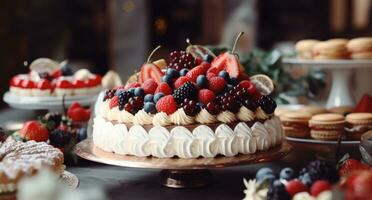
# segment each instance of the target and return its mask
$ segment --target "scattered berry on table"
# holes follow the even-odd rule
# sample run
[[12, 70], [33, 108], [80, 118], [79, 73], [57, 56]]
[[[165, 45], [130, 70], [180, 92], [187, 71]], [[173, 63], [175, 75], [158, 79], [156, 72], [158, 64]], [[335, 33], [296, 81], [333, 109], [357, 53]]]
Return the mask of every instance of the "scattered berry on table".
[[271, 168], [268, 168], [264, 167], [266, 168], [261, 168], [261, 169], [257, 171], [256, 176], [256, 180], [261, 180], [264, 176], [268, 174], [272, 174], [273, 176], [274, 172]]
[[328, 181], [323, 180], [319, 180], [315, 182], [314, 183], [311, 188], [310, 190], [310, 194], [315, 197], [316, 197], [321, 193], [324, 191], [330, 190], [332, 186], [331, 185]]
[[307, 187], [299, 180], [298, 179], [294, 179], [290, 181], [286, 184], [286, 190], [292, 197], [296, 194], [298, 193], [307, 191]]
[[279, 181], [275, 181], [274, 184], [273, 184], [269, 186], [266, 198], [268, 200], [290, 200], [292, 199], [288, 192], [287, 191], [284, 185]]
[[288, 167], [283, 169], [280, 172], [280, 178], [288, 181], [289, 180], [293, 179], [294, 177], [295, 179], [295, 173], [293, 169]]

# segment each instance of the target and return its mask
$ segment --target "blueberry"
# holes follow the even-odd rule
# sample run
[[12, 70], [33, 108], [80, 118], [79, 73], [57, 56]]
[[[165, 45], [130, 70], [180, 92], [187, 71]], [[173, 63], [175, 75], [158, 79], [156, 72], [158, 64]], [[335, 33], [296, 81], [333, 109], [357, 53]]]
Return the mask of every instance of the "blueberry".
[[67, 65], [63, 65], [61, 68], [61, 71], [63, 76], [71, 76], [73, 75], [73, 71], [70, 66], [71, 65], [65, 64]]
[[279, 187], [283, 185], [283, 183], [279, 180], [274, 180], [273, 185], [275, 187]]
[[233, 85], [234, 86], [238, 85], [239, 82], [237, 78], [230, 78], [229, 84]]
[[169, 85], [171, 85], [173, 81], [173, 78], [171, 76], [167, 75], [166, 75], [162, 77], [162, 82], [165, 82]]
[[144, 105], [144, 111], [148, 113], [155, 114], [156, 112], [156, 108], [154, 103], [152, 102], [146, 102]]
[[171, 76], [169, 77], [175, 78], [179, 77], [179, 75], [178, 71], [172, 68], [168, 68], [166, 72], [166, 75]]
[[150, 94], [146, 94], [144, 98], [144, 102], [153, 102], [154, 96], [155, 95]]
[[203, 61], [205, 61], [209, 63], [211, 63], [213, 61], [214, 57], [213, 56], [208, 54], [204, 54], [203, 57]]
[[293, 179], [295, 177], [295, 173], [293, 169], [288, 167], [283, 169], [282, 169], [280, 173], [280, 178], [288, 181], [289, 180]]
[[271, 185], [276, 179], [276, 178], [274, 174], [266, 174], [262, 176], [261, 179], [257, 179], [258, 182], [263, 183], [261, 182], [266, 182], [266, 181], [270, 183]]
[[229, 74], [227, 73], [229, 72], [224, 71], [220, 71], [218, 75], [221, 77], [222, 77], [226, 80], [225, 81], [229, 82], [230, 78]]
[[160, 93], [156, 93], [153, 98], [155, 104], [156, 103], [157, 103], [158, 100], [165, 96], [163, 93], [159, 92]]
[[305, 186], [310, 186], [312, 185], [312, 181], [309, 173], [306, 173], [304, 174], [300, 177], [299, 178], [303, 184], [307, 185]]
[[128, 90], [131, 94], [132, 95], [134, 95], [135, 88], [131, 88]]
[[208, 81], [205, 75], [199, 75], [197, 78], [197, 85], [201, 88], [208, 88]]
[[144, 96], [145, 94], [144, 90], [142, 88], [138, 87], [136, 88], [135, 88], [134, 92], [134, 96]]
[[270, 168], [261, 168], [256, 174], [256, 178], [257, 180], [261, 180], [264, 176], [269, 174], [274, 175], [274, 173], [272, 169]]
[[186, 68], [182, 68], [184, 69], [181, 69], [179, 74], [181, 75], [179, 76], [185, 76], [189, 71], [190, 70]]
[[87, 138], [87, 129], [85, 128], [80, 128], [78, 131], [78, 133], [77, 137], [78, 141], [81, 141]]

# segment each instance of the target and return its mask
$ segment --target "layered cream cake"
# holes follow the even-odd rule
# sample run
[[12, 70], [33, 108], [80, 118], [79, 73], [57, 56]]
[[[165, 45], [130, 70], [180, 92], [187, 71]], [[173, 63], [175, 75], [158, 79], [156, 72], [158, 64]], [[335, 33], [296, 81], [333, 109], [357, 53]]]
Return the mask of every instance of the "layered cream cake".
[[276, 102], [269, 96], [261, 94], [241, 67], [238, 58], [234, 53], [226, 52], [216, 57], [210, 54], [202, 58], [184, 51], [175, 51], [170, 54], [170, 61], [165, 70], [149, 61], [142, 66], [137, 81], [131, 82], [125, 86], [105, 91], [104, 97], [99, 104], [99, 114], [94, 118], [93, 133], [93, 141], [95, 146], [105, 151], [123, 155], [130, 155], [142, 157], [151, 156], [161, 158], [169, 158], [173, 157], [186, 158], [225, 156], [234, 156], [240, 154], [253, 154], [260, 151], [264, 151], [281, 144], [283, 137], [283, 132], [279, 118], [273, 115], [276, 108]]

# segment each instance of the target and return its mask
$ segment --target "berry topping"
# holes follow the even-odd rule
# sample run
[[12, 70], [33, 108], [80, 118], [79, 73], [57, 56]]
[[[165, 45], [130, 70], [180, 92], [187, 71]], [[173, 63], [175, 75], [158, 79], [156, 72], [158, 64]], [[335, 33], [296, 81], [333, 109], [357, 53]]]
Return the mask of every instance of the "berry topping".
[[169, 66], [170, 68], [174, 68], [175, 70], [179, 71], [183, 68], [187, 68], [189, 69], [195, 66], [196, 64], [194, 57], [190, 54], [184, 51], [174, 51], [170, 53], [170, 61]]
[[29, 121], [23, 125], [23, 127], [19, 132], [20, 137], [28, 141], [29, 140], [33, 140], [37, 142], [45, 142], [48, 140], [49, 134], [48, 130], [47, 129], [44, 125], [37, 121]]
[[140, 84], [136, 82], [132, 82], [132, 83], [125, 85], [124, 89], [127, 90], [128, 90], [132, 88], [140, 87], [141, 85]]
[[152, 102], [146, 102], [144, 105], [144, 111], [148, 113], [155, 114], [156, 112], [156, 105]]
[[84, 88], [85, 86], [85, 84], [83, 80], [74, 80], [73, 83], [72, 82], [74, 88]]
[[208, 88], [208, 81], [206, 76], [204, 75], [199, 75], [197, 78], [196, 82], [198, 87], [201, 88]]
[[216, 93], [218, 93], [224, 90], [224, 89], [226, 85], [226, 81], [221, 77], [213, 77], [207, 80], [209, 80], [209, 89]]
[[180, 77], [175, 81], [174, 86], [176, 89], [180, 87], [186, 83], [187, 82], [191, 81], [189, 77], [185, 76], [182, 76]]
[[160, 83], [155, 92], [155, 93], [159, 93], [160, 92], [166, 95], [169, 95], [173, 93], [173, 91], [169, 85], [167, 83], [163, 82], [161, 83]]
[[155, 94], [154, 97], [154, 103], [157, 103], [161, 98], [165, 96], [165, 94], [161, 92], [159, 92]]
[[181, 69], [179, 74], [181, 75], [179, 76], [186, 76], [186, 75], [189, 71], [189, 69], [183, 68], [184, 69]]
[[172, 78], [178, 78], [179, 76], [179, 72], [176, 70], [172, 68], [168, 68], [166, 72], [166, 76], [167, 75]]
[[77, 122], [84, 122], [89, 120], [91, 115], [91, 113], [90, 109], [85, 109], [77, 102], [75, 102], [68, 108], [67, 115], [72, 121]]
[[161, 79], [161, 78], [164, 74], [159, 67], [152, 63], [145, 63], [141, 68], [139, 79], [139, 82], [142, 83], [146, 80], [151, 79], [152, 79], [157, 83], [159, 84]]
[[105, 101], [114, 97], [116, 92], [116, 89], [108, 89], [110, 90], [106, 90], [105, 93], [103, 100], [104, 101]]
[[142, 85], [143, 91], [144, 89], [145, 94], [154, 94], [155, 91], [158, 86], [158, 85], [153, 79], [149, 79], [145, 81]]
[[224, 71], [220, 71], [218, 75], [219, 76], [225, 79], [226, 82], [229, 82], [230, 78], [229, 74], [227, 72], [223, 70]]
[[197, 98], [197, 90], [196, 86], [192, 83], [190, 82], [186, 82], [186, 83], [182, 85], [182, 86], [175, 90], [173, 96], [178, 103], [182, 103], [185, 99], [194, 100]]
[[111, 109], [119, 105], [119, 100], [118, 96], [114, 96], [111, 100], [109, 104], [109, 108]]
[[59, 88], [65, 88], [63, 89], [73, 88], [73, 84], [69, 81], [64, 79], [60, 79], [62, 80], [57, 81], [56, 87]]
[[133, 114], [137, 113], [137, 112], [143, 108], [144, 104], [144, 102], [143, 97], [139, 96], [134, 96], [136, 97], [131, 97], [128, 102], [128, 103], [124, 105], [124, 109], [129, 112]]
[[120, 111], [124, 109], [125, 104], [128, 103], [129, 99], [133, 96], [132, 95], [131, 93], [127, 91], [121, 90], [122, 91], [118, 92], [118, 103], [119, 109]]
[[185, 99], [181, 104], [181, 106], [187, 115], [191, 116], [195, 116], [200, 110], [200, 107], [198, 107], [196, 101]]
[[170, 76], [168, 75], [166, 75], [162, 77], [161, 80], [161, 81], [166, 83], [170, 85], [172, 84], [173, 80], [174, 79]]
[[293, 197], [294, 195], [298, 193], [307, 191], [307, 187], [299, 180], [298, 179], [294, 179], [290, 181], [286, 184], [286, 189], [289, 194]]
[[323, 180], [319, 180], [315, 182], [314, 183], [311, 188], [310, 190], [310, 194], [315, 197], [316, 197], [321, 193], [324, 191], [330, 190], [331, 188], [331, 184], [327, 181]]
[[209, 113], [213, 115], [217, 115], [220, 111], [219, 107], [213, 102], [209, 102], [208, 104], [207, 102], [206, 109]]
[[215, 94], [211, 90], [207, 89], [201, 89], [203, 90], [199, 90], [198, 94], [198, 98], [199, 102], [201, 102], [205, 104], [208, 104], [209, 102], [213, 102], [215, 98]]
[[276, 103], [271, 97], [267, 96], [261, 96], [261, 97], [258, 101], [258, 105], [261, 107], [264, 112], [268, 114], [272, 114], [275, 110], [277, 106]]
[[144, 100], [144, 102], [154, 102], [154, 95], [150, 94], [146, 94], [148, 95], [145, 95]]
[[52, 89], [52, 85], [51, 82], [45, 79], [42, 80], [37, 83], [37, 88], [41, 90]]
[[172, 95], [168, 95], [166, 96], [165, 96], [159, 100], [158, 100], [156, 104], [156, 108], [158, 112], [164, 112], [168, 114], [169, 115], [173, 113], [177, 110], [177, 104], [173, 96]]
[[216, 73], [208, 72], [206, 76], [208, 80], [212, 78], [212, 77], [216, 77], [218, 75]]
[[35, 83], [33, 81], [29, 80], [23, 80], [21, 84], [22, 89], [23, 88], [30, 89], [35, 88]]

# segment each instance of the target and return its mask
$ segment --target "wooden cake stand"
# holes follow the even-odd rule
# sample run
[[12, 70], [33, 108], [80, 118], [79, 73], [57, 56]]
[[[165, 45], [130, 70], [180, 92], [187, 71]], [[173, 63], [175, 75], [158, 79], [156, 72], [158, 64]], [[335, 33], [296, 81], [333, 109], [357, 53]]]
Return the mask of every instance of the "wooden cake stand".
[[284, 157], [292, 151], [292, 146], [285, 141], [279, 146], [272, 148], [267, 151], [259, 152], [254, 154], [240, 155], [232, 157], [227, 157], [221, 156], [213, 158], [200, 158], [192, 159], [170, 158], [139, 157], [131, 156], [124, 156], [104, 151], [99, 148], [94, 146], [92, 139], [89, 138], [79, 143], [75, 146], [75, 151], [78, 156], [91, 161], [112, 165], [126, 167], [140, 168], [157, 169], [163, 169], [160, 173], [160, 181], [163, 186], [174, 188], [189, 188], [202, 187], [208, 185], [211, 181], [211, 174], [209, 169], [217, 168], [221, 168], [233, 166], [254, 164], [259, 163], [272, 161]]

